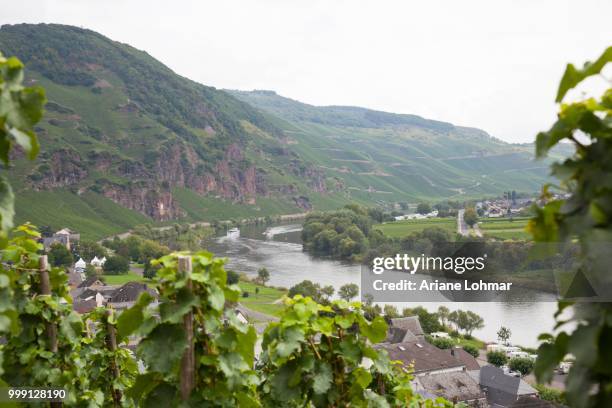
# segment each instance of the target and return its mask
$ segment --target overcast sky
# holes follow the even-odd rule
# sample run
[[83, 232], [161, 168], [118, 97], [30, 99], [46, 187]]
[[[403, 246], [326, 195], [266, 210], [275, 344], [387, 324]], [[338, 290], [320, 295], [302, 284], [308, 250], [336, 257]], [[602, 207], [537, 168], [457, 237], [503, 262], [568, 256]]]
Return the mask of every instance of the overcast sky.
[[582, 63], [599, 55], [612, 41], [612, 1], [608, 0], [422, 0], [418, 1], [296, 0], [139, 1], [117, 0], [94, 1], [72, 0], [55, 1], [31, 0], [19, 2], [0, 0], [0, 24], [52, 22], [85, 27], [148, 52], [181, 75], [218, 88], [275, 90], [282, 95], [316, 105], [353, 105], [400, 113], [412, 113], [457, 124], [482, 128], [494, 136], [510, 142], [532, 141], [536, 132], [549, 126], [554, 119], [556, 107], [553, 102], [557, 85], [566, 62]]

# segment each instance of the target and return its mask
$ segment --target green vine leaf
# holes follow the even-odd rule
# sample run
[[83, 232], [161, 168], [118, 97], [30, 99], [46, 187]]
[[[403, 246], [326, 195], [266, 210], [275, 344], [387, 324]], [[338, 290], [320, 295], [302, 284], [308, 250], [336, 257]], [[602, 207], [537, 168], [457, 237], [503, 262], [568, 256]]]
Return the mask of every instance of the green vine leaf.
[[140, 342], [137, 351], [147, 365], [151, 370], [163, 373], [170, 373], [175, 371], [187, 345], [186, 338], [182, 326], [168, 323], [162, 323], [152, 330], [150, 334]]
[[589, 62], [585, 63], [582, 69], [578, 69], [572, 64], [568, 64], [559, 85], [555, 101], [559, 103], [561, 102], [568, 91], [576, 86], [586, 78], [600, 73], [601, 71], [608, 62], [612, 62], [612, 47], [608, 47], [600, 57], [594, 62]]

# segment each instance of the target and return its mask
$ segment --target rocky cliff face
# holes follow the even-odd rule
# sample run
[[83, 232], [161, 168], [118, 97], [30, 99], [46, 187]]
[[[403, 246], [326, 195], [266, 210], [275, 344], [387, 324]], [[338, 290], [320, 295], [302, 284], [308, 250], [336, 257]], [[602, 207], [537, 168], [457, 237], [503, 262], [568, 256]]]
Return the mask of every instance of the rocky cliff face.
[[103, 185], [101, 191], [104, 196], [123, 206], [140, 212], [156, 220], [162, 221], [174, 219], [181, 217], [183, 213], [169, 191], [165, 191], [157, 187], [142, 182], [123, 186], [112, 184]]
[[[257, 168], [246, 160], [241, 147], [236, 144], [229, 145], [222, 159], [213, 164], [205, 163], [191, 146], [181, 143], [167, 144], [143, 162], [123, 158], [111, 153], [91, 151], [84, 161], [76, 151], [65, 149], [55, 150], [46, 162], [30, 175], [31, 185], [37, 189], [49, 189], [80, 184], [81, 189], [91, 188], [122, 206], [138, 211], [157, 220], [167, 220], [177, 218], [183, 213], [174, 199], [169, 189], [175, 186], [188, 188], [201, 195], [211, 194], [240, 203], [255, 204], [257, 196], [268, 196], [273, 192], [291, 196], [298, 193], [293, 185], [281, 185], [270, 188], [266, 181], [265, 172]], [[87, 181], [88, 169], [94, 169], [99, 172], [113, 174], [130, 182], [126, 185], [104, 181], [92, 184]], [[299, 174], [303, 177], [314, 177], [311, 183], [316, 191], [325, 191], [325, 184], [322, 175], [311, 169], [302, 169]], [[305, 208], [303, 200], [299, 199], [300, 207]]]
[[45, 189], [69, 186], [77, 183], [86, 178], [88, 174], [79, 154], [75, 151], [67, 149], [61, 149], [52, 153], [49, 159], [44, 163], [38, 166], [34, 172], [30, 175], [30, 179], [37, 189]]
[[263, 175], [252, 165], [245, 160], [241, 149], [236, 143], [229, 146], [223, 159], [217, 162], [212, 169], [207, 169], [193, 149], [186, 145], [174, 144], [161, 150], [153, 167], [153, 172], [158, 179], [171, 185], [189, 188], [202, 195], [211, 193], [237, 202], [254, 203], [257, 195], [267, 195], [267, 187]]

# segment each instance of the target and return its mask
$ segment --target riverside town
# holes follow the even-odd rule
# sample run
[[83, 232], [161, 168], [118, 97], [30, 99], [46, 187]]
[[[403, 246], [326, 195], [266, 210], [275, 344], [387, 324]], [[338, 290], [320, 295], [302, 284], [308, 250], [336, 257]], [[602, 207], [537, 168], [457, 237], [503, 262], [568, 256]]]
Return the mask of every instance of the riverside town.
[[612, 404], [612, 4], [610, 0], [435, 0], [431, 1], [367, 0], [214, 0], [148, 1], [0, 0], [0, 408], [479, 408], [609, 408]]

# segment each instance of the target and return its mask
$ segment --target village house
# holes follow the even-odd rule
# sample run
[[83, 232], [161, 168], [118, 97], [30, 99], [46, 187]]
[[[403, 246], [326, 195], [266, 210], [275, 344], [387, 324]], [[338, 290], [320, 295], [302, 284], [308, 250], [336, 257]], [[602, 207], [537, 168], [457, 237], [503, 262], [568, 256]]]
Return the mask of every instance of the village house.
[[435, 396], [441, 396], [455, 404], [460, 402], [470, 407], [479, 408], [484, 408], [488, 407], [485, 393], [481, 389], [479, 385], [464, 371], [453, 372], [430, 375], [424, 375], [415, 377], [415, 390], [423, 390]]
[[75, 263], [74, 268], [75, 272], [83, 273], [85, 271], [87, 264], [82, 258], [78, 258], [80, 259]]
[[68, 228], [64, 228], [54, 233], [51, 237], [43, 238], [43, 243], [45, 250], [49, 250], [49, 249], [53, 244], [58, 243], [65, 246], [67, 249], [71, 249], [72, 244], [75, 244], [80, 241], [80, 234], [76, 233]]
[[[129, 282], [111, 292], [106, 300], [106, 304], [119, 311], [129, 308], [134, 304], [140, 295], [142, 293], [146, 291], [156, 299], [158, 296], [156, 291], [148, 287], [146, 283], [138, 282]], [[157, 301], [153, 301], [153, 305], [157, 303]]]
[[[75, 288], [71, 293], [74, 300], [73, 305], [74, 310], [80, 313], [84, 313], [92, 310], [96, 307], [105, 306], [110, 306], [117, 310], [123, 310], [132, 306], [143, 291], [148, 291], [153, 297], [157, 298], [157, 294], [153, 289], [148, 288], [147, 284], [139, 282], [129, 282], [119, 287], [105, 284], [100, 278], [94, 276], [88, 278]], [[153, 304], [157, 303], [154, 300]]]
[[73, 298], [73, 309], [79, 313], [87, 313], [95, 308], [104, 304], [116, 287], [107, 285], [99, 278], [95, 276], [92, 276], [81, 282], [76, 288], [71, 291], [71, 295]]
[[501, 407], [510, 407], [517, 403], [520, 399], [527, 400], [538, 400], [538, 394], [536, 390], [520, 378], [505, 374], [501, 369], [491, 365], [487, 365], [482, 367], [479, 371], [468, 371], [469, 375], [477, 382], [485, 393], [487, 398], [487, 402], [492, 406]]
[[[461, 402], [469, 406], [478, 408], [492, 406], [498, 407], [523, 406], [528, 403], [540, 404], [537, 391], [520, 378], [505, 374], [503, 370], [489, 365], [483, 366], [469, 353], [461, 347], [453, 347], [449, 349], [441, 349], [425, 341], [423, 331], [417, 316], [390, 319], [388, 334], [384, 342], [377, 344], [374, 348], [386, 350], [391, 360], [400, 361], [406, 369], [414, 373], [413, 388], [420, 394], [427, 397], [440, 396], [456, 403]], [[489, 344], [487, 349], [514, 353], [517, 351], [511, 346]]]
[[106, 262], [106, 257], [101, 258], [103, 259], [98, 259], [97, 255], [96, 257], [95, 255], [94, 257], [90, 262], [91, 265], [97, 268], [102, 268]]
[[443, 397], [456, 403], [462, 402], [472, 407], [486, 407], [486, 396], [477, 383], [468, 373], [468, 368], [480, 368], [474, 357], [466, 353], [460, 355], [458, 350], [443, 350], [425, 341], [418, 340], [399, 343], [381, 343], [375, 347], [386, 350], [391, 360], [400, 361], [407, 370], [411, 370], [414, 374], [413, 385], [416, 391]]

